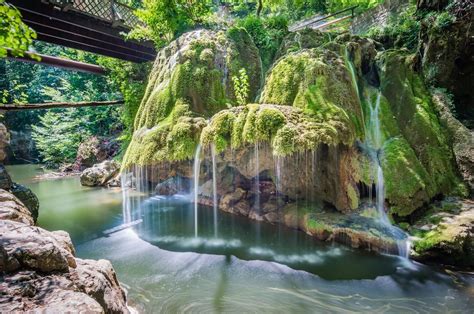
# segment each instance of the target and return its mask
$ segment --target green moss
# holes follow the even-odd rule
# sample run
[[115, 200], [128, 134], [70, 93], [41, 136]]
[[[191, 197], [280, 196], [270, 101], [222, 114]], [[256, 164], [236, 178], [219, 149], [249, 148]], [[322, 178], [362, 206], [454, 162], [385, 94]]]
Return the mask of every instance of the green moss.
[[306, 224], [306, 230], [314, 234], [320, 234], [325, 232], [332, 233], [333, 229], [331, 226], [322, 221], [320, 221], [313, 217], [313, 215], [309, 215], [311, 216], [305, 220]]
[[433, 183], [428, 173], [416, 156], [413, 150], [405, 139], [398, 137], [388, 140], [383, 147], [383, 154], [381, 161], [385, 182], [386, 197], [388, 198], [392, 206], [390, 211], [400, 216], [404, 216], [409, 214], [414, 210], [423, 204], [423, 202], [434, 195]]
[[284, 156], [290, 154], [295, 151], [295, 145], [296, 139], [298, 135], [295, 127], [291, 125], [285, 125], [277, 131], [276, 135], [272, 142], [274, 149], [276, 155]]
[[344, 140], [348, 143], [352, 143], [355, 137], [363, 137], [363, 114], [360, 107], [357, 95], [352, 84], [351, 78], [342, 57], [338, 54], [332, 51], [324, 49], [310, 49], [289, 54], [278, 61], [269, 73], [261, 98], [260, 102], [298, 107], [321, 121], [338, 121], [337, 129], [340, 131], [345, 128]]
[[355, 190], [353, 186], [349, 184], [346, 189], [348, 198], [349, 198], [350, 209], [354, 209], [358, 208], [359, 204], [359, 195], [357, 191]]
[[286, 121], [285, 117], [282, 112], [277, 109], [273, 108], [265, 108], [258, 111], [256, 118], [256, 127], [258, 134], [258, 138], [270, 139], [285, 122]]
[[[462, 186], [456, 170], [451, 149], [444, 130], [441, 126], [438, 117], [434, 111], [430, 93], [425, 87], [421, 78], [412, 68], [413, 56], [405, 51], [395, 50], [388, 50], [380, 56], [379, 61], [381, 68], [381, 90], [386, 99], [400, 133], [405, 141], [402, 145], [389, 146], [390, 150], [384, 170], [385, 181], [390, 181], [392, 191], [387, 185], [387, 196], [392, 204], [398, 204], [392, 212], [402, 215], [407, 215], [423, 203], [438, 194], [446, 195], [458, 191], [462, 192]], [[393, 128], [392, 123], [384, 122], [389, 128]], [[396, 163], [402, 168], [393, 168]], [[408, 171], [399, 171], [407, 167]], [[410, 198], [415, 199], [410, 204]], [[394, 142], [401, 144], [400, 140]], [[413, 175], [413, 180], [408, 179]], [[397, 194], [396, 189], [401, 190]], [[388, 110], [384, 109], [388, 115]]]
[[[255, 99], [260, 88], [262, 79], [262, 67], [259, 52], [248, 32], [244, 28], [238, 27], [232, 27], [227, 30], [226, 35], [230, 43], [230, 48], [227, 55], [229, 75], [229, 77], [237, 76], [239, 72], [244, 67], [249, 78], [249, 83], [250, 87], [249, 96], [251, 100]], [[234, 95], [233, 86], [230, 90], [230, 94]]]
[[[230, 80], [234, 67], [239, 63], [239, 70], [244, 64], [252, 84], [251, 91], [255, 96], [261, 78], [259, 58], [250, 58], [254, 53], [259, 56], [255, 46], [245, 31], [236, 30], [227, 34], [220, 32], [200, 31], [198, 38], [191, 33], [185, 34], [177, 41], [160, 51], [149, 79], [149, 83], [135, 120], [135, 131], [130, 145], [124, 157], [124, 167], [134, 164], [149, 164], [161, 161], [176, 161], [192, 158], [206, 119], [223, 109], [235, 101]], [[230, 132], [225, 129], [234, 123], [224, 119], [230, 117], [223, 114], [222, 119], [216, 119], [217, 132], [205, 135], [214, 142], [219, 150], [229, 145]]]
[[[233, 148], [237, 148], [244, 144], [251, 144], [261, 141], [266, 141], [270, 143], [275, 155], [283, 156], [307, 150], [315, 150], [320, 144], [335, 145], [342, 143], [351, 143], [352, 138], [348, 133], [345, 123], [333, 119], [334, 117], [324, 120], [318, 115], [305, 112], [297, 108], [286, 106], [250, 104], [246, 106], [232, 108], [220, 112], [213, 117], [210, 123], [202, 132], [201, 141], [203, 145], [215, 144], [219, 140], [219, 150], [223, 149], [230, 144]], [[222, 121], [225, 116], [226, 126], [222, 127]]]

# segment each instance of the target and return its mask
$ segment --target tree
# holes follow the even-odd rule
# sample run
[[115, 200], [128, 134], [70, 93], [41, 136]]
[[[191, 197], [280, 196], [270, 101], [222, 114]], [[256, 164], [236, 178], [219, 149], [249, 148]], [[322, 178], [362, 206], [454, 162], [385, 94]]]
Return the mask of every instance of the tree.
[[156, 46], [160, 47], [172, 40], [185, 31], [204, 21], [211, 11], [212, 5], [212, 0], [143, 0], [143, 7], [135, 11], [136, 16], [145, 24], [135, 27], [128, 35], [128, 37], [139, 40], [153, 40]]
[[25, 51], [27, 51], [32, 42], [36, 37], [36, 33], [30, 28], [22, 22], [20, 12], [15, 8], [3, 0], [0, 0], [0, 58], [6, 57], [8, 53], [8, 49], [10, 49], [10, 53], [15, 56], [23, 56]]

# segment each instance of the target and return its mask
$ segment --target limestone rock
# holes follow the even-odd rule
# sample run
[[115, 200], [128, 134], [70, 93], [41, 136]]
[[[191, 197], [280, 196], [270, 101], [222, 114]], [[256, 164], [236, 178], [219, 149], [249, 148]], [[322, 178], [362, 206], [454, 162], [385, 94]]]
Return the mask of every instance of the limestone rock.
[[128, 313], [125, 294], [118, 281], [111, 264], [105, 260], [93, 261], [74, 258], [75, 251], [69, 235], [63, 231], [50, 232], [34, 226], [30, 211], [12, 194], [4, 190], [0, 191], [0, 312], [24, 312], [33, 311], [59, 313], [72, 311], [76, 312], [97, 313]]
[[82, 185], [87, 186], [105, 186], [109, 180], [110, 180], [118, 174], [120, 170], [120, 165], [116, 162], [112, 160], [107, 160], [99, 164], [95, 164], [93, 167], [85, 169], [82, 173], [80, 177], [80, 181]]
[[6, 250], [8, 263], [2, 271], [6, 270], [11, 271], [17, 270], [21, 267], [47, 272], [57, 271], [64, 272], [68, 271], [69, 267], [76, 267], [76, 262], [70, 250], [71, 240], [68, 239], [69, 245], [65, 245], [65, 240], [63, 235], [58, 239], [56, 235], [41, 228], [27, 225], [17, 222], [6, 220], [0, 220], [0, 231], [2, 234], [0, 241], [0, 245]]
[[78, 149], [76, 160], [73, 168], [77, 171], [81, 171], [96, 164], [112, 158], [116, 155], [119, 149], [119, 145], [117, 141], [112, 138], [108, 138], [92, 136], [85, 141], [81, 143]]
[[243, 68], [247, 73], [249, 84], [248, 99], [254, 99], [260, 87], [262, 75], [261, 63], [258, 50], [246, 30], [238, 28], [232, 28], [227, 31], [196, 30], [184, 34], [159, 51], [148, 81], [147, 90], [136, 115], [134, 135], [124, 158], [124, 166], [157, 164], [163, 161], [179, 162], [191, 159], [199, 140], [199, 134], [206, 123], [206, 119], [236, 100], [232, 77], [237, 76]]
[[34, 225], [34, 220], [31, 215], [31, 213], [24, 205], [19, 199], [12, 194], [0, 188], [0, 220], [8, 220], [20, 222], [29, 225]]
[[448, 130], [452, 144], [457, 165], [464, 180], [470, 186], [471, 194], [474, 193], [474, 132], [468, 129], [452, 115], [449, 105], [449, 100], [446, 95], [438, 90], [435, 90], [433, 96], [433, 102], [440, 116], [440, 120], [444, 127]]
[[37, 197], [30, 189], [25, 186], [20, 184], [14, 183], [10, 191], [10, 192], [14, 195], [26, 206], [30, 212], [35, 222], [37, 220], [39, 212], [39, 201]]
[[[474, 202], [471, 200], [464, 200], [460, 201], [455, 201], [450, 207], [454, 204], [456, 208], [450, 210], [454, 213], [443, 216], [438, 224], [425, 231], [422, 237], [414, 243], [415, 250], [417, 254], [413, 257], [418, 260], [428, 262], [433, 262], [470, 268], [474, 267]], [[423, 226], [418, 229], [422, 230]]]
[[[426, 80], [434, 86], [445, 88], [454, 96], [454, 103], [459, 120], [474, 120], [474, 116], [472, 108], [472, 100], [474, 96], [472, 85], [474, 78], [474, 64], [471, 59], [474, 54], [474, 46], [472, 40], [474, 33], [472, 26], [472, 21], [474, 17], [474, 5], [472, 1], [464, 0], [449, 1], [445, 0], [418, 0], [418, 7], [426, 12], [432, 11], [444, 10], [443, 14], [451, 19], [451, 22], [443, 23], [443, 27], [438, 27], [437, 19], [438, 13], [428, 15], [429, 17], [422, 21], [420, 33], [420, 52], [422, 70]], [[443, 8], [450, 2], [450, 9]]]
[[179, 176], [174, 176], [164, 181], [159, 183], [155, 188], [155, 192], [160, 195], [173, 195], [179, 193], [188, 193], [190, 189], [191, 185], [191, 180], [188, 178], [183, 177]]

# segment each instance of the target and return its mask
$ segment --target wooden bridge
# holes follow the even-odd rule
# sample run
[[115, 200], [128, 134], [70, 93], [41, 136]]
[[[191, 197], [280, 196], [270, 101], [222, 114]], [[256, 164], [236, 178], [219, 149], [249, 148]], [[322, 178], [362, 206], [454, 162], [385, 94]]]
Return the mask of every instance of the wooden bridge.
[[114, 0], [6, 0], [21, 11], [24, 22], [36, 31], [39, 40], [68, 47], [134, 62], [142, 62], [154, 60], [156, 53], [151, 43], [139, 43], [135, 41], [125, 40], [123, 33], [127, 32], [132, 28], [140, 23], [138, 19], [133, 13], [133, 9]]

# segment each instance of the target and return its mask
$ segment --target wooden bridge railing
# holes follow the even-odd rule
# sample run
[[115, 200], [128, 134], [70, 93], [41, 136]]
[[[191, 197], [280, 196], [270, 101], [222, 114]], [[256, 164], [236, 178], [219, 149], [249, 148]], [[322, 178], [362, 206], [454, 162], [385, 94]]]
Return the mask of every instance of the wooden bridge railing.
[[84, 14], [97, 19], [110, 23], [114, 26], [121, 26], [127, 28], [132, 28], [138, 25], [140, 22], [133, 12], [133, 8], [126, 5], [115, 0], [40, 0], [44, 3], [48, 3], [60, 8], [64, 11], [73, 11], [77, 13]]
[[316, 15], [312, 17], [298, 22], [293, 24], [294, 25], [289, 26], [289, 32], [295, 32], [306, 28], [317, 29], [322, 29], [328, 26], [347, 19], [354, 17], [354, 10], [359, 6], [353, 6], [348, 8], [338, 11], [328, 15]]

